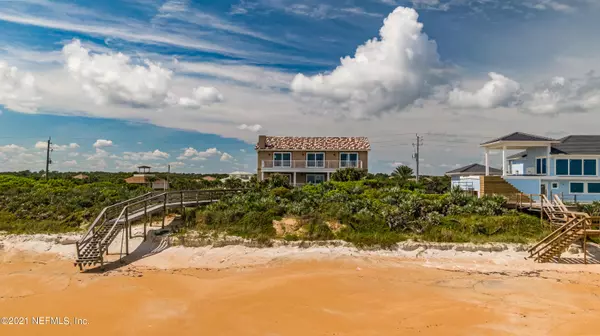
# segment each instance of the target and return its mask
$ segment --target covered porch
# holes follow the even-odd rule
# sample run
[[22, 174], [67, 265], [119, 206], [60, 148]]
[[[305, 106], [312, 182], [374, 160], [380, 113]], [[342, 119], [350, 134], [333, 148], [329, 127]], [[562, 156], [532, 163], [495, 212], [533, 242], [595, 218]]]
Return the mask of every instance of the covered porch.
[[[502, 177], [511, 176], [551, 176], [551, 163], [550, 156], [553, 145], [561, 142], [557, 140], [528, 134], [518, 132], [480, 144], [484, 151], [484, 156], [485, 176], [490, 176], [490, 151], [501, 151], [501, 163]], [[515, 150], [528, 151], [535, 151], [535, 157], [528, 157], [521, 171], [511, 169], [511, 160], [507, 156], [509, 151], [517, 151]]]

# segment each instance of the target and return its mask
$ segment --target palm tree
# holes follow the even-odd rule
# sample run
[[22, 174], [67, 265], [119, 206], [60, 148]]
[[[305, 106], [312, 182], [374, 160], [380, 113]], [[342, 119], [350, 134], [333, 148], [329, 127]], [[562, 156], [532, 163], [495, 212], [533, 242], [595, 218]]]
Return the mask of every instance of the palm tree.
[[407, 180], [412, 177], [413, 173], [413, 169], [405, 165], [402, 165], [395, 168], [391, 175], [396, 178], [398, 178], [402, 180]]

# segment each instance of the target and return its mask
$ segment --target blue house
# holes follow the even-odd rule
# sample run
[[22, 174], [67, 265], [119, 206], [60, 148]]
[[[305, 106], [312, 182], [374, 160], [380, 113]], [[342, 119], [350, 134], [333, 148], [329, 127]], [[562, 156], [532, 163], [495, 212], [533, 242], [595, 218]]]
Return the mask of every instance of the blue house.
[[[600, 139], [600, 135], [572, 135], [559, 139], [555, 139], [517, 132], [480, 144], [485, 150], [485, 162], [486, 176], [490, 176], [489, 159], [490, 150], [502, 150], [502, 178], [524, 194], [545, 194], [549, 199], [554, 195], [558, 194], [566, 201], [576, 200], [582, 202], [600, 201]], [[507, 151], [518, 151], [516, 154], [508, 155]]]

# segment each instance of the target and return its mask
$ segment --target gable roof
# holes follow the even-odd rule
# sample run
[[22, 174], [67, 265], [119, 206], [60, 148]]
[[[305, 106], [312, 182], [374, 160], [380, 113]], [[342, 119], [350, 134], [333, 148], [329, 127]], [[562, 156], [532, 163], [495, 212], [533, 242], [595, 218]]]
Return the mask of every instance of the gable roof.
[[554, 141], [558, 141], [555, 139], [534, 135], [526, 133], [520, 132], [515, 132], [508, 135], [495, 139], [483, 143], [480, 145], [484, 145], [502, 141], [539, 141], [543, 142]]
[[[474, 163], [469, 165], [452, 170], [446, 173], [446, 175], [485, 175], [485, 166], [477, 163]], [[489, 170], [490, 175], [502, 175], [502, 170], [490, 167]]]
[[[356, 150], [370, 150], [370, 145], [367, 137], [300, 137], [278, 136], [266, 136], [265, 143], [265, 150]], [[255, 149], [259, 150], [258, 143]]]

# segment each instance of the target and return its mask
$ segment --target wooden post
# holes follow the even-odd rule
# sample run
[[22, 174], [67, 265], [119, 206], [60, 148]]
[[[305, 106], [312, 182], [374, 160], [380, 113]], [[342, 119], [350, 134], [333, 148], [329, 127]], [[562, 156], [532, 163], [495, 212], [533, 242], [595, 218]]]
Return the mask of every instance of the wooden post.
[[144, 241], [146, 240], [147, 232], [147, 224], [149, 220], [147, 210], [147, 201], [144, 201]]
[[184, 200], [184, 193], [182, 190], [180, 193], [180, 201], [181, 213], [182, 219], [185, 219], [185, 215]]
[[542, 196], [540, 194], [540, 203], [541, 201], [540, 206], [541, 206], [540, 211], [540, 220], [541, 224], [543, 224], [543, 220], [544, 206], [544, 201]]
[[196, 191], [196, 207], [199, 207], [199, 197], [200, 191]]
[[126, 255], [130, 254], [129, 253], [129, 242], [128, 244], [130, 234], [129, 227], [129, 223], [128, 212], [129, 212], [128, 208], [126, 208], [125, 215], [125, 221], [126, 221], [125, 225], [126, 245]]
[[164, 201], [163, 212], [163, 218], [161, 228], [164, 229], [166, 219], [167, 211], [168, 194], [165, 193]]
[[586, 221], [583, 222], [584, 227], [583, 231], [584, 235], [583, 244], [584, 262], [584, 264], [587, 264], [587, 238]]

